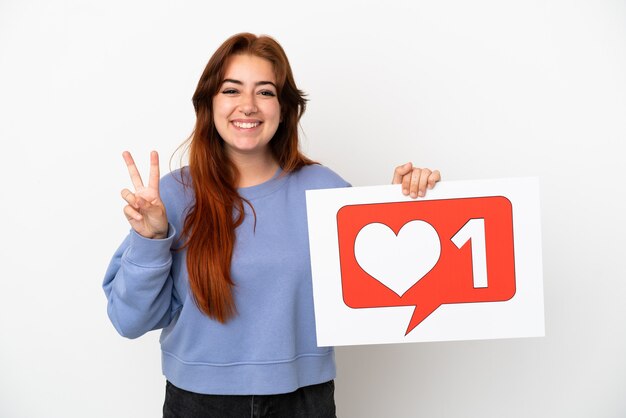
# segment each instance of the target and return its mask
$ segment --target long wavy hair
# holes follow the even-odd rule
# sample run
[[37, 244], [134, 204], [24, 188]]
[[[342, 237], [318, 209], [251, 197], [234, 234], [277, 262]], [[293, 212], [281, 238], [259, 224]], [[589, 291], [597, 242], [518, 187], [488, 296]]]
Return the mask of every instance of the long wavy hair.
[[197, 119], [189, 144], [189, 171], [191, 183], [195, 196], [195, 201], [186, 216], [182, 233], [183, 247], [187, 249], [186, 259], [190, 286], [196, 305], [208, 316], [223, 323], [237, 313], [233, 295], [234, 282], [231, 276], [231, 262], [236, 237], [235, 230], [244, 221], [244, 204], [252, 205], [238, 194], [237, 189], [239, 177], [238, 169], [227, 155], [224, 143], [215, 126], [213, 112], [213, 100], [223, 82], [229, 57], [236, 54], [248, 54], [268, 60], [272, 63], [276, 79], [277, 92], [282, 121], [268, 145], [272, 155], [284, 172], [294, 171], [313, 163], [299, 151], [298, 123], [306, 107], [305, 94], [296, 86], [287, 57], [282, 47], [272, 37], [241, 33], [228, 38], [215, 52], [204, 69], [192, 99]]

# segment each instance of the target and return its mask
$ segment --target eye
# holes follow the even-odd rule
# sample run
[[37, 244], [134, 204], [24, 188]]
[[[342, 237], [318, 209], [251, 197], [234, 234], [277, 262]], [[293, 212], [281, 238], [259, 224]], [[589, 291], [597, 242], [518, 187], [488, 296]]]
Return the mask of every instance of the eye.
[[271, 97], [275, 97], [276, 95], [273, 91], [269, 90], [263, 90], [258, 93], [264, 96]]
[[227, 88], [222, 91], [222, 94], [231, 95], [237, 94], [239, 92], [235, 89], [231, 88]]

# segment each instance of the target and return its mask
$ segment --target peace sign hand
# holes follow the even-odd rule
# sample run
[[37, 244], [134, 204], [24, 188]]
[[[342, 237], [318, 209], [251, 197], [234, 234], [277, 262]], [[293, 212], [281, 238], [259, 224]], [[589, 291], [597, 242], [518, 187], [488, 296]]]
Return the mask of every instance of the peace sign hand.
[[130, 153], [125, 150], [123, 157], [128, 169], [135, 191], [134, 193], [127, 189], [123, 189], [121, 193], [122, 197], [128, 204], [124, 209], [124, 213], [131, 226], [137, 233], [146, 238], [155, 239], [163, 239], [167, 237], [168, 229], [168, 222], [165, 208], [159, 194], [159, 180], [160, 178], [158, 152], [152, 151], [150, 157], [150, 169], [148, 186], [146, 188], [143, 183], [134, 161]]

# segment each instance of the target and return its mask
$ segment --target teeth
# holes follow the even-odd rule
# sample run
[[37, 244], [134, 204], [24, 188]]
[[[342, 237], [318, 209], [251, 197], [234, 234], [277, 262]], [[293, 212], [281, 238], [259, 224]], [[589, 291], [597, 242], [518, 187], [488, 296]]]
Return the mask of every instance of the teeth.
[[236, 127], [241, 128], [248, 129], [253, 128], [259, 125], [259, 122], [244, 122], [246, 123], [238, 122], [233, 122], [233, 123]]

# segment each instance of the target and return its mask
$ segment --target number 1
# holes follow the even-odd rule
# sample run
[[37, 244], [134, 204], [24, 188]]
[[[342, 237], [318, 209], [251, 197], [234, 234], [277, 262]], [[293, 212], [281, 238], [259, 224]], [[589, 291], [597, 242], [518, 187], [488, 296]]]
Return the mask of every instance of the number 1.
[[474, 288], [484, 288], [488, 287], [487, 269], [486, 260], [486, 253], [485, 230], [484, 218], [475, 218], [469, 220], [451, 239], [454, 244], [460, 249], [466, 243], [471, 240], [471, 247], [472, 267]]

